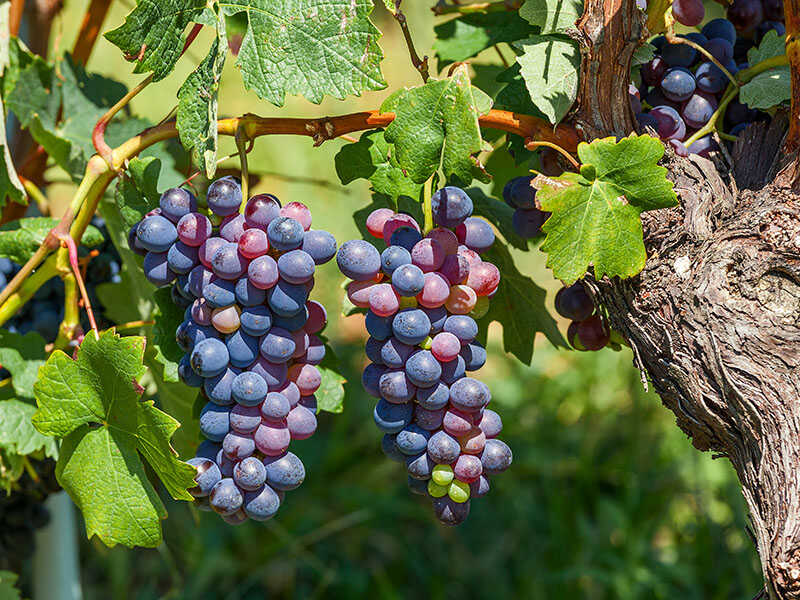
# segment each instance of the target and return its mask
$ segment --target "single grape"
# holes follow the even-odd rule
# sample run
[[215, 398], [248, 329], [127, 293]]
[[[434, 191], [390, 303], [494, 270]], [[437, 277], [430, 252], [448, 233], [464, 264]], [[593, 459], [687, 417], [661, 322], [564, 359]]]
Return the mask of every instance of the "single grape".
[[289, 203], [280, 210], [280, 215], [284, 217], [289, 217], [299, 222], [306, 232], [310, 229], [312, 221], [312, 216], [311, 212], [307, 206], [300, 202], [295, 201]]
[[432, 342], [431, 351], [436, 359], [443, 362], [448, 362], [455, 359], [461, 351], [461, 342], [457, 336], [449, 332], [442, 332], [434, 336]]
[[311, 300], [306, 303], [306, 307], [308, 311], [308, 318], [304, 329], [310, 334], [317, 333], [324, 329], [327, 322], [327, 313], [323, 305], [318, 302]]
[[230, 414], [230, 426], [232, 430], [242, 434], [246, 434], [253, 433], [261, 423], [261, 411], [258, 405], [254, 406], [247, 406], [237, 403], [232, 408]]
[[366, 219], [366, 227], [368, 231], [372, 236], [380, 239], [384, 239], [383, 230], [386, 222], [396, 216], [395, 212], [388, 208], [380, 208], [371, 212]]
[[667, 66], [663, 58], [659, 56], [655, 56], [652, 60], [642, 66], [640, 70], [642, 80], [646, 85], [653, 86], [658, 85], [662, 78], [667, 68]]
[[541, 228], [547, 218], [548, 214], [538, 209], [534, 208], [532, 209], [516, 209], [512, 216], [512, 225], [516, 233], [521, 237], [528, 239], [538, 236], [541, 232]]
[[391, 279], [392, 285], [399, 295], [407, 297], [415, 296], [423, 290], [425, 281], [424, 272], [417, 266], [413, 264], [400, 265], [393, 273]]
[[704, 35], [710, 40], [714, 38], [721, 38], [727, 40], [732, 46], [736, 41], [737, 34], [734, 26], [731, 22], [724, 18], [716, 18], [704, 25], [701, 32]]
[[302, 284], [298, 285], [279, 280], [277, 284], [270, 288], [268, 294], [268, 305], [275, 314], [282, 317], [291, 317], [302, 311], [308, 298], [308, 292], [306, 287]]
[[423, 409], [433, 411], [439, 410], [446, 406], [449, 401], [449, 389], [447, 385], [440, 382], [428, 388], [417, 388], [416, 401]]
[[289, 368], [288, 376], [290, 380], [294, 382], [303, 396], [309, 396], [315, 393], [321, 384], [321, 375], [318, 369], [314, 365], [300, 363], [296, 363]]
[[203, 497], [208, 496], [212, 489], [222, 478], [219, 468], [213, 460], [201, 457], [195, 457], [186, 462], [195, 467], [197, 472], [194, 479], [196, 486], [192, 487], [187, 490], [193, 497]]
[[218, 249], [227, 243], [226, 240], [219, 237], [210, 237], [203, 242], [199, 247], [198, 257], [202, 265], [208, 269], [212, 269], [212, 260], [214, 255]]
[[375, 247], [371, 244], [362, 240], [350, 240], [342, 245], [337, 254], [337, 264], [344, 275], [349, 278], [358, 281], [363, 281], [373, 279], [379, 272], [381, 268], [381, 262], [380, 255]]
[[[431, 327], [429, 318], [425, 312], [419, 309], [405, 309], [396, 314], [391, 322], [393, 335], [403, 342], [412, 345], [416, 345], [425, 339], [430, 332]], [[380, 337], [371, 332], [370, 332], [373, 337]]]
[[508, 195], [508, 202], [513, 208], [531, 209], [536, 207], [535, 199], [536, 191], [531, 184], [534, 177], [526, 176], [522, 176], [514, 179]]
[[265, 290], [259, 288], [252, 284], [246, 276], [237, 281], [235, 285], [235, 298], [237, 303], [243, 307], [252, 307], [265, 304], [266, 299], [266, 294]]
[[246, 203], [244, 214], [246, 226], [249, 228], [256, 228], [265, 231], [271, 221], [280, 216], [281, 205], [277, 197], [271, 194], [260, 194], [250, 198]]
[[329, 232], [321, 230], [309, 230], [304, 233], [301, 249], [311, 256], [316, 265], [320, 265], [328, 262], [336, 255], [337, 249], [337, 245], [335, 237]]
[[[427, 350], [420, 350], [410, 356], [405, 366], [405, 372], [408, 378], [415, 386], [422, 387], [429, 387], [435, 384], [441, 376], [442, 372], [442, 367], [431, 352]], [[407, 399], [411, 399], [412, 395]]]
[[466, 483], [471, 483], [478, 480], [482, 474], [483, 470], [481, 460], [476, 456], [466, 454], [462, 454], [457, 460], [453, 468], [454, 474], [457, 479]]
[[238, 243], [244, 233], [245, 227], [245, 221], [243, 215], [237, 213], [223, 218], [219, 228], [219, 236], [229, 242], [234, 243]]
[[299, 360], [309, 364], [318, 365], [322, 362], [325, 356], [326, 352], [325, 346], [321, 339], [315, 335], [309, 335], [309, 343], [306, 352]]
[[702, 91], [712, 94], [716, 94], [723, 91], [727, 87], [728, 79], [722, 70], [714, 64], [710, 62], [704, 62], [699, 65], [695, 74], [697, 83], [697, 88]]
[[205, 215], [194, 212], [182, 216], [178, 222], [176, 228], [178, 236], [183, 243], [190, 246], [198, 247], [210, 237], [212, 233], [212, 225], [209, 219]]
[[474, 290], [477, 296], [488, 296], [492, 294], [497, 290], [500, 280], [500, 274], [499, 270], [494, 264], [487, 262], [482, 262], [470, 269], [469, 275], [466, 284]]
[[237, 368], [233, 367], [228, 367], [217, 375], [205, 378], [203, 385], [203, 389], [207, 398], [216, 404], [223, 406], [228, 406], [234, 403], [232, 396], [232, 383], [241, 371]]
[[302, 462], [297, 456], [290, 452], [283, 456], [264, 460], [267, 471], [267, 481], [273, 488], [283, 491], [289, 491], [298, 487], [303, 481], [305, 477], [305, 470]]
[[229, 242], [220, 246], [214, 254], [211, 260], [211, 264], [214, 274], [224, 279], [235, 280], [241, 277], [248, 270], [248, 261], [238, 253], [238, 244]]
[[238, 248], [240, 253], [247, 259], [254, 259], [265, 254], [269, 250], [269, 245], [266, 233], [262, 230], [253, 228], [244, 231], [238, 240]]
[[258, 306], [246, 307], [241, 311], [240, 318], [241, 326], [244, 332], [252, 336], [260, 337], [269, 331], [273, 323], [273, 315], [267, 307], [259, 304]]
[[388, 244], [391, 246], [400, 246], [410, 251], [422, 238], [421, 234], [416, 228], [409, 226], [401, 226], [394, 230], [389, 240]]
[[145, 256], [143, 264], [143, 270], [146, 277], [154, 286], [161, 287], [167, 285], [175, 279], [177, 275], [169, 266], [167, 252], [148, 252]]
[[666, 72], [660, 83], [661, 90], [668, 99], [678, 102], [684, 101], [691, 97], [696, 88], [696, 84], [694, 76], [691, 71], [683, 67], [673, 67]]
[[763, 8], [761, 0], [734, 0], [727, 7], [726, 15], [728, 20], [732, 23], [739, 35], [749, 37], [763, 20]]
[[292, 440], [303, 440], [312, 436], [316, 430], [317, 426], [317, 421], [316, 416], [312, 410], [302, 405], [298, 404], [289, 413], [287, 419], [287, 424], [290, 434]]
[[178, 238], [176, 226], [166, 218], [160, 215], [152, 215], [144, 218], [137, 226], [137, 241], [143, 248], [151, 252], [160, 253], [168, 252], [169, 248]]
[[472, 427], [469, 432], [459, 437], [459, 443], [461, 444], [462, 452], [466, 454], [479, 454], [483, 451], [486, 441], [486, 437], [483, 431], [478, 427]]
[[[256, 447], [258, 450], [268, 457], [278, 457], [286, 452], [291, 440], [291, 436], [288, 427], [285, 422], [267, 421], [262, 421], [262, 424], [258, 427], [253, 435]], [[270, 484], [275, 484], [271, 480]]]
[[266, 469], [262, 461], [255, 457], [250, 456], [235, 464], [233, 478], [237, 486], [243, 490], [250, 491], [260, 490], [266, 480]]
[[209, 502], [214, 511], [223, 516], [231, 515], [237, 512], [242, 505], [244, 500], [242, 493], [231, 478], [226, 477], [218, 482], [212, 489], [209, 496]]
[[481, 455], [481, 460], [484, 474], [489, 475], [499, 473], [507, 469], [511, 465], [513, 458], [511, 450], [505, 443], [497, 439], [491, 439], [486, 441], [485, 447]]
[[409, 403], [397, 404], [393, 404], [381, 398], [376, 405], [373, 411], [373, 418], [377, 426], [382, 432], [387, 433], [396, 434], [411, 422], [413, 414], [413, 405]]
[[427, 308], [434, 308], [442, 306], [448, 300], [450, 293], [450, 284], [448, 280], [440, 274], [435, 272], [429, 272], [424, 274], [424, 282], [422, 291], [416, 297], [420, 306]]
[[411, 250], [412, 263], [417, 266], [425, 273], [432, 272], [438, 270], [442, 265], [446, 256], [443, 248], [436, 240], [429, 238], [425, 238], [416, 243]]
[[588, 350], [596, 351], [601, 349], [607, 345], [610, 338], [610, 333], [599, 315], [594, 315], [584, 320], [579, 322], [577, 329], [577, 335], [582, 347]]
[[170, 269], [177, 274], [187, 274], [199, 263], [198, 252], [198, 247], [190, 246], [180, 241], [176, 241], [169, 249], [167, 253], [167, 262]]
[[485, 407], [489, 402], [491, 398], [491, 394], [488, 387], [484, 383], [470, 377], [465, 377], [453, 383], [450, 387], [450, 401], [453, 406], [458, 409], [467, 412], [473, 412], [478, 411]]
[[202, 289], [202, 295], [207, 304], [214, 309], [228, 307], [234, 305], [236, 300], [235, 291], [235, 283], [229, 280], [223, 279], [216, 276], [212, 276]]
[[409, 424], [397, 433], [395, 441], [398, 450], [407, 456], [415, 456], [426, 450], [428, 441], [432, 435], [427, 431], [414, 424]]
[[244, 368], [248, 367], [259, 357], [259, 340], [257, 336], [252, 335], [240, 329], [227, 336], [226, 341], [226, 347], [228, 348], [231, 364], [237, 367]]
[[222, 446], [224, 454], [233, 461], [240, 461], [248, 457], [252, 456], [256, 449], [253, 434], [239, 434], [235, 432], [229, 432], [222, 441]]
[[249, 281], [257, 288], [266, 290], [271, 288], [278, 282], [279, 276], [278, 267], [276, 262], [271, 256], [261, 256], [251, 261], [248, 266], [247, 275]]
[[401, 370], [386, 370], [380, 377], [378, 381], [378, 388], [380, 397], [394, 404], [406, 403], [413, 398], [416, 392], [416, 388], [406, 373]]
[[418, 406], [415, 411], [415, 415], [414, 422], [422, 428], [428, 431], [435, 431], [441, 428], [443, 423], [443, 418], [446, 411], [443, 407], [437, 410], [429, 410]]
[[242, 199], [241, 187], [238, 181], [232, 176], [226, 176], [215, 181], [208, 187], [206, 199], [209, 209], [215, 214], [219, 216], [227, 216], [238, 212]]
[[457, 252], [459, 244], [458, 239], [454, 232], [449, 229], [438, 227], [431, 230], [426, 237], [435, 241], [439, 244], [446, 255], [451, 255]]
[[431, 436], [427, 444], [427, 451], [432, 460], [438, 464], [453, 464], [460, 454], [460, 445], [458, 440], [444, 431], [438, 431]]
[[257, 521], [265, 521], [273, 517], [277, 512], [280, 506], [281, 500], [280, 496], [269, 485], [265, 485], [257, 491], [245, 492], [244, 496], [243, 509], [246, 515], [251, 519]]
[[661, 52], [661, 56], [668, 67], [689, 67], [694, 63], [698, 53], [695, 49], [685, 44], [677, 43], [666, 43]]
[[312, 278], [315, 271], [315, 262], [311, 255], [302, 250], [292, 250], [280, 256], [277, 261], [279, 274], [286, 281], [293, 284], [299, 284], [307, 282]]
[[681, 114], [687, 126], [694, 128], [699, 128], [706, 124], [714, 113], [717, 107], [717, 103], [714, 98], [705, 96], [695, 93], [687, 100], [683, 106]]
[[581, 283], [578, 282], [570, 286], [561, 288], [555, 298], [555, 310], [562, 316], [571, 320], [581, 321], [589, 317], [594, 311], [594, 304], [592, 300]]
[[290, 332], [278, 327], [273, 327], [260, 339], [260, 351], [263, 357], [271, 362], [276, 363], [283, 363], [289, 360], [296, 349], [296, 345]]
[[271, 247], [279, 251], [286, 251], [299, 248], [302, 244], [304, 236], [304, 229], [300, 222], [292, 218], [282, 216], [272, 220], [267, 227], [267, 235]]
[[699, 25], [702, 21], [705, 15], [705, 10], [701, 0], [673, 0], [672, 5], [673, 15], [678, 22], [686, 26], [691, 27]]
[[171, 188], [162, 193], [159, 201], [159, 205], [163, 216], [176, 223], [184, 216], [197, 210], [197, 203], [196, 199], [192, 193], [182, 188]]
[[657, 124], [656, 130], [660, 138], [665, 140], [674, 138], [679, 139], [685, 135], [685, 125], [682, 119], [676, 110], [669, 106], [657, 106], [652, 110], [648, 114], [656, 120]]
[[422, 481], [427, 482], [431, 477], [432, 470], [436, 465], [424, 451], [424, 446], [423, 451], [419, 454], [406, 457], [405, 459], [407, 471], [410, 477], [415, 480]]
[[221, 442], [230, 430], [230, 408], [221, 406], [209, 401], [201, 411], [199, 418], [199, 425], [200, 431], [207, 439], [217, 442]]
[[452, 186], [447, 186], [436, 191], [431, 198], [431, 204], [434, 221], [437, 225], [444, 227], [453, 228], [462, 224], [473, 213], [473, 202], [466, 192], [460, 188]]
[[454, 285], [450, 287], [450, 292], [447, 300], [445, 304], [446, 309], [451, 313], [461, 315], [465, 315], [472, 311], [476, 304], [477, 300], [477, 295], [473, 289], [467, 285]]
[[397, 293], [390, 284], [378, 284], [371, 287], [367, 304], [370, 310], [377, 315], [383, 317], [387, 317], [396, 313], [399, 308], [399, 297]]
[[485, 220], [475, 217], [469, 217], [460, 225], [456, 228], [456, 234], [460, 242], [479, 254], [489, 249], [495, 241], [495, 235], [490, 225]]

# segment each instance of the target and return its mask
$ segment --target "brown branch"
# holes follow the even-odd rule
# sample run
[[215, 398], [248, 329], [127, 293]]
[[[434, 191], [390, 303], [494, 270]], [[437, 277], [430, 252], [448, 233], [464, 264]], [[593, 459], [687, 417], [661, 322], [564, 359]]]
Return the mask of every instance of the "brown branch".
[[395, 8], [392, 12], [393, 16], [400, 26], [408, 49], [411, 61], [414, 67], [420, 74], [424, 83], [426, 83], [429, 77], [428, 56], [420, 58], [415, 48], [407, 22], [405, 15], [401, 9], [401, 4], [402, 0], [394, 0]]
[[25, 0], [11, 0], [11, 3], [9, 11], [9, 31], [11, 36], [18, 36], [24, 10], [25, 4]]
[[97, 40], [103, 24], [112, 3], [112, 0], [91, 0], [87, 8], [79, 31], [73, 47], [72, 54], [73, 59], [79, 64], [86, 65]]

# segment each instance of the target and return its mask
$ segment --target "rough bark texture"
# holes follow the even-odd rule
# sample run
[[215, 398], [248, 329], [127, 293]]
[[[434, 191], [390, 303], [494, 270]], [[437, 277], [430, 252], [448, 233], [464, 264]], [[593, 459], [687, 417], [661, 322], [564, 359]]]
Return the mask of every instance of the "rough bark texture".
[[[629, 281], [609, 280], [587, 282], [609, 314], [612, 323], [631, 343], [636, 361], [697, 449], [713, 451], [729, 458], [738, 475], [751, 516], [751, 527], [762, 564], [766, 591], [771, 599], [799, 599], [800, 591], [800, 195], [791, 188], [798, 172], [796, 157], [781, 152], [789, 119], [783, 114], [770, 123], [751, 126], [732, 149], [732, 165], [721, 156], [716, 163], [694, 156], [682, 160], [669, 151], [663, 162], [680, 198], [680, 206], [642, 215], [648, 259], [644, 272]], [[634, 129], [627, 100], [627, 74], [631, 56], [643, 31], [633, 0], [586, 0], [584, 16], [578, 23], [583, 56], [580, 95], [574, 119], [587, 138], [627, 134]]]

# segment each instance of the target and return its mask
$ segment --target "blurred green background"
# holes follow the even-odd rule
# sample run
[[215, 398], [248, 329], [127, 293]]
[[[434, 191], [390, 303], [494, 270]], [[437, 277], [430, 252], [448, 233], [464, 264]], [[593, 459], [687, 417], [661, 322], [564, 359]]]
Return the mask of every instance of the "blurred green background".
[[[525, 367], [503, 353], [496, 324], [490, 331], [490, 361], [478, 375], [492, 387], [494, 408], [504, 417], [503, 436], [514, 450], [513, 468], [492, 480], [491, 494], [473, 503], [470, 519], [456, 530], [437, 525], [428, 504], [407, 492], [403, 468], [385, 459], [380, 449], [380, 433], [371, 422], [372, 400], [360, 389], [364, 334], [361, 316], [339, 317], [341, 277], [332, 263], [321, 269], [314, 295], [329, 307], [328, 333], [348, 380], [344, 414], [321, 416], [317, 435], [292, 447], [307, 464], [307, 482], [289, 494], [276, 520], [232, 528], [210, 513], [198, 513], [187, 505], [170, 502], [164, 544], [156, 550], [109, 549], [94, 540], [81, 540], [82, 581], [86, 599], [137, 599], [374, 598], [378, 599], [427, 598], [748, 599], [761, 587], [757, 557], [746, 531], [746, 513], [731, 465], [695, 451], [655, 394], [644, 392], [629, 351], [582, 353], [554, 349], [544, 338], [537, 339], [533, 365]], [[369, 203], [368, 185], [362, 181], [343, 188], [335, 175], [333, 157], [344, 142], [336, 139], [314, 149], [309, 138], [259, 138], [250, 159], [252, 170], [265, 174], [255, 191], [271, 191], [284, 201], [299, 200], [312, 207], [315, 226], [331, 230], [340, 242], [358, 236], [350, 213]], [[383, 32], [384, 72], [390, 88], [343, 101], [326, 99], [320, 107], [293, 97], [279, 110], [243, 90], [233, 59], [228, 60], [219, 102], [223, 116], [254, 112], [261, 115], [322, 116], [375, 108], [393, 90], [420, 82], [410, 64], [398, 26], [380, 5], [374, 19]], [[178, 86], [201, 58], [208, 43], [202, 36], [179, 64], [176, 75], [148, 88], [132, 102], [133, 112], [157, 122], [171, 110]], [[100, 39], [88, 68], [134, 85], [139, 79], [112, 45]], [[403, 3], [419, 52], [431, 54], [434, 19], [425, 1]], [[542, 254], [514, 252], [520, 268], [548, 290], [548, 305], [559, 286], [544, 267]], [[55, 45], [68, 49], [86, 2], [71, 1], [56, 24]], [[132, 6], [116, 1], [104, 27], [116, 27]], [[489, 51], [475, 63], [499, 66], [497, 54]], [[232, 140], [224, 139], [221, 154], [233, 152]]]

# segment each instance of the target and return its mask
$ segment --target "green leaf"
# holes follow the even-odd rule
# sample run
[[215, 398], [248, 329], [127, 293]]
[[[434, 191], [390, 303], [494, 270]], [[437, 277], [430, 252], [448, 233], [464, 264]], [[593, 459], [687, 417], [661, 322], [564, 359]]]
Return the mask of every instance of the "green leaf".
[[160, 160], [151, 157], [143, 158], [134, 157], [129, 163], [128, 169], [124, 171], [118, 181], [115, 192], [115, 200], [124, 223], [129, 228], [140, 221], [146, 213], [159, 206], [160, 195], [157, 186], [161, 164]]
[[42, 450], [47, 457], [58, 458], [58, 447], [54, 438], [44, 435], [35, 429], [32, 423], [32, 418], [37, 408], [31, 404], [15, 398], [0, 401], [0, 446], [8, 453], [12, 453], [19, 456], [25, 456]]
[[471, 85], [466, 64], [456, 68], [450, 79], [429, 82], [425, 85], [396, 92], [383, 103], [381, 110], [385, 112], [395, 112], [396, 118], [385, 130], [385, 140], [395, 145], [397, 162], [414, 183], [424, 183], [441, 166], [447, 179], [457, 185], [468, 185], [474, 177], [484, 181], [488, 179], [476, 156], [483, 149], [478, 117], [491, 107], [491, 98]]
[[153, 330], [153, 338], [152, 342], [156, 350], [155, 360], [164, 366], [163, 379], [168, 382], [179, 382], [177, 370], [179, 363], [185, 352], [178, 346], [175, 335], [176, 329], [182, 322], [184, 318], [184, 311], [172, 301], [169, 287], [156, 289], [153, 298], [157, 306], [154, 315], [155, 324]]
[[148, 349], [145, 360], [156, 385], [158, 406], [171, 416], [181, 422], [181, 426], [175, 433], [172, 439], [172, 444], [180, 456], [193, 457], [200, 439], [198, 415], [193, 415], [193, 408], [197, 399], [201, 398], [204, 406], [206, 401], [199, 390], [188, 386], [182, 383], [171, 383], [164, 380], [163, 366], [151, 358], [151, 349]]
[[314, 394], [317, 400], [317, 412], [323, 411], [333, 413], [342, 413], [344, 408], [343, 404], [345, 394], [344, 385], [347, 381], [339, 372], [339, 362], [324, 336], [320, 336], [326, 346], [326, 354], [321, 363], [317, 367], [321, 375], [321, 384], [318, 390]]
[[[0, 208], [6, 205], [8, 200], [22, 204], [27, 204], [27, 196], [16, 172], [11, 155], [6, 133], [6, 114], [3, 104], [2, 98], [0, 98], [0, 118], [4, 119], [0, 125], [0, 143], [2, 147], [3, 159], [0, 163]], [[10, 50], [10, 38], [6, 33], [9, 29], [9, 20], [10, 2], [0, 3], [0, 31], [4, 33], [0, 37], [0, 75], [6, 76], [6, 71], [11, 64]]]
[[654, 58], [656, 49], [651, 43], [645, 43], [637, 48], [634, 52], [632, 58], [632, 67], [638, 66], [649, 63]]
[[791, 100], [791, 75], [789, 66], [782, 66], [767, 70], [757, 75], [747, 83], [740, 88], [740, 100], [750, 108], [765, 110]]
[[451, 20], [434, 27], [436, 38], [433, 47], [436, 53], [440, 70], [452, 62], [464, 61], [477, 55], [484, 50], [498, 43], [508, 43], [526, 38], [533, 32], [529, 24], [514, 11], [500, 11], [465, 15]]
[[766, 33], [757, 47], [750, 48], [747, 53], [748, 63], [750, 67], [771, 58], [785, 54], [786, 35], [779, 36], [776, 30], [771, 30]]
[[[5, 257], [20, 265], [24, 264], [37, 250], [51, 229], [58, 225], [58, 220], [50, 217], [29, 217], [3, 225], [0, 229], [0, 256]], [[89, 225], [81, 240], [82, 245], [92, 247], [103, 243], [103, 235], [98, 229]]]
[[517, 234], [513, 228], [512, 219], [514, 210], [504, 202], [498, 200], [485, 195], [480, 188], [473, 187], [465, 190], [472, 200], [474, 208], [473, 215], [483, 217], [498, 229], [502, 235], [512, 246], [522, 250], [528, 250], [528, 241]]
[[45, 350], [46, 341], [37, 332], [30, 332], [25, 335], [14, 333], [4, 330], [0, 330], [0, 364], [10, 372], [15, 393], [21, 398], [34, 398], [33, 388], [38, 375], [39, 368], [44, 364], [47, 357]]
[[97, 120], [127, 92], [123, 84], [97, 74], [87, 74], [83, 67], [74, 63], [68, 54], [55, 68], [34, 60], [20, 74], [16, 85], [7, 98], [7, 107], [16, 114], [22, 124], [55, 161], [77, 181], [82, 178], [87, 161], [94, 152], [90, 134]]
[[223, 14], [230, 16], [246, 10], [248, 21], [248, 28], [243, 40], [237, 60], [246, 87], [256, 92], [258, 96], [278, 106], [282, 106], [286, 95], [301, 94], [311, 102], [320, 103], [326, 94], [342, 100], [348, 95], [359, 95], [362, 91], [383, 89], [386, 85], [379, 68], [383, 54], [378, 44], [380, 33], [369, 19], [374, 3], [370, 0], [220, 0], [219, 5]]
[[18, 579], [18, 575], [10, 571], [5, 571], [0, 571], [0, 600], [20, 600], [21, 596], [20, 591], [17, 589], [16, 584]]
[[208, 54], [193, 73], [188, 77], [179, 90], [176, 124], [182, 144], [187, 151], [191, 150], [195, 164], [206, 173], [208, 178], [212, 178], [216, 170], [217, 140], [218, 92], [227, 50], [227, 40], [225, 36], [225, 19], [218, 20], [217, 36]]
[[556, 346], [566, 346], [554, 320], [544, 304], [546, 292], [529, 277], [519, 272], [506, 246], [496, 241], [494, 245], [481, 257], [496, 265], [501, 273], [501, 280], [497, 291], [491, 300], [488, 313], [481, 321], [484, 341], [486, 328], [493, 321], [499, 322], [503, 328], [503, 345], [504, 351], [512, 354], [525, 364], [531, 364], [536, 331], [541, 332]]
[[526, 0], [524, 5], [519, 10], [519, 15], [532, 25], [539, 28], [539, 34], [564, 33], [567, 29], [575, 27], [575, 23], [583, 13], [583, 2], [579, 0]]
[[123, 25], [105, 34], [106, 38], [113, 44], [120, 48], [129, 60], [136, 60], [135, 73], [153, 72], [155, 82], [161, 80], [172, 71], [184, 46], [183, 33], [188, 24], [199, 17], [206, 7], [206, 0], [139, 0], [135, 9], [127, 16]]
[[141, 401], [139, 380], [146, 370], [143, 364], [144, 337], [120, 337], [112, 331], [101, 333], [98, 341], [91, 335], [86, 336], [74, 360], [62, 352], [54, 352], [40, 371], [40, 377], [34, 388], [39, 409], [32, 419], [39, 432], [63, 438], [61, 452], [56, 469], [57, 479], [83, 512], [89, 536], [96, 534], [107, 545], [123, 544], [156, 547], [161, 541], [161, 519], [166, 516], [166, 511], [156, 491], [147, 478], [142, 456], [157, 474], [174, 499], [191, 500], [186, 488], [193, 485], [194, 469], [178, 460], [169, 440], [179, 425], [177, 421], [154, 407], [152, 401]]
[[521, 75], [524, 80], [531, 99], [535, 106], [544, 113], [551, 123], [556, 124], [562, 120], [576, 99], [579, 80], [580, 54], [576, 42], [552, 36], [531, 36], [527, 40], [513, 44], [524, 53], [516, 58], [521, 68]]
[[358, 142], [345, 145], [340, 149], [335, 158], [336, 171], [342, 183], [346, 185], [357, 179], [362, 178], [369, 180], [375, 192], [390, 197], [396, 202], [401, 195], [418, 201], [423, 186], [407, 177], [399, 165], [392, 145], [386, 141], [383, 130], [373, 130], [362, 134]]
[[536, 193], [542, 209], [553, 213], [543, 227], [547, 237], [541, 249], [549, 254], [547, 263], [557, 278], [570, 285], [584, 275], [590, 265], [594, 266], [594, 276], [600, 278], [605, 275], [626, 278], [636, 275], [644, 266], [646, 259], [640, 216], [641, 212], [677, 205], [677, 197], [672, 184], [666, 177], [666, 168], [656, 165], [665, 152], [661, 142], [647, 135], [632, 135], [617, 142], [614, 138], [596, 139], [591, 144], [581, 143], [578, 148], [578, 155], [582, 163], [581, 174], [567, 173], [552, 180]]

